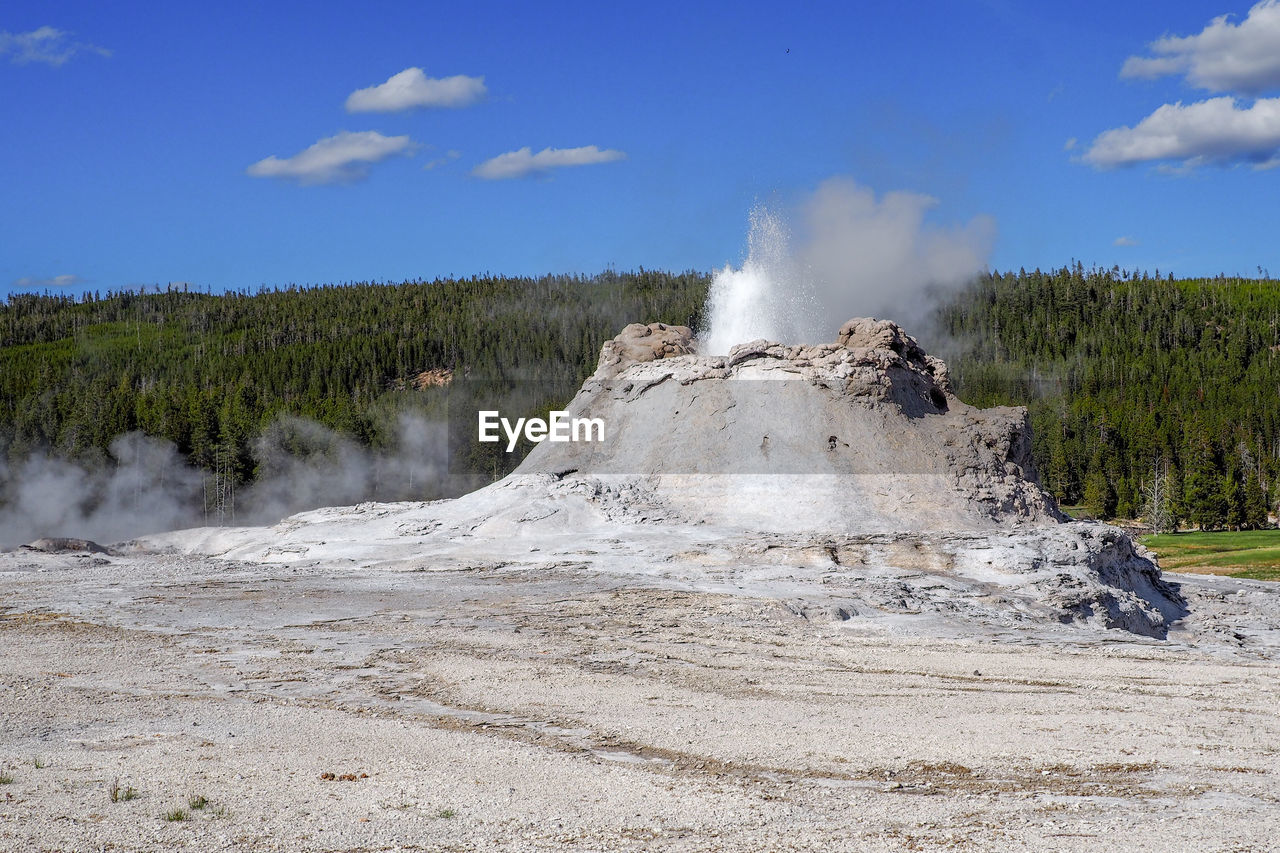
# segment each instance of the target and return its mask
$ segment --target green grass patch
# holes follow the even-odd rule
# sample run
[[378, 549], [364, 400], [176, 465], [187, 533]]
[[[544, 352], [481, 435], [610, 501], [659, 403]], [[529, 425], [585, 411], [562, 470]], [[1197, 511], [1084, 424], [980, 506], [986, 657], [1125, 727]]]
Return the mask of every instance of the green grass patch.
[[1162, 569], [1174, 571], [1200, 571], [1258, 580], [1280, 580], [1280, 529], [1231, 532], [1193, 532], [1153, 535], [1140, 538], [1141, 543], [1156, 553]]
[[1236, 572], [1232, 572], [1230, 576], [1234, 578], [1268, 581], [1280, 581], [1280, 568], [1264, 568], [1262, 569], [1252, 569]]

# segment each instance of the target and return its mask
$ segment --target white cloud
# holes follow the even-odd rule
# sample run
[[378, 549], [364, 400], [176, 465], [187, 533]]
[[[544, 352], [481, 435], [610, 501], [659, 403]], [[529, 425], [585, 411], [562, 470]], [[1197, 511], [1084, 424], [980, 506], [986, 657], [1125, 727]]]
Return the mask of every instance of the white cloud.
[[1068, 151], [1073, 150], [1076, 146], [1078, 142], [1077, 137], [1070, 137], [1064, 142], [1063, 149], [1064, 151]]
[[625, 159], [626, 155], [623, 151], [609, 149], [601, 150], [596, 145], [565, 149], [546, 148], [536, 154], [527, 146], [515, 151], [504, 153], [482, 163], [471, 170], [474, 176], [491, 180], [516, 178], [545, 173], [555, 168], [605, 163]]
[[13, 282], [13, 287], [20, 289], [40, 289], [70, 287], [85, 283], [84, 279], [77, 275], [64, 274], [46, 278], [39, 278], [23, 277]]
[[449, 150], [443, 155], [433, 159], [424, 164], [423, 170], [431, 170], [440, 167], [460, 158], [461, 154], [458, 150]]
[[357, 90], [347, 97], [346, 106], [347, 112], [393, 112], [422, 107], [463, 107], [482, 99], [487, 92], [483, 78], [458, 75], [440, 79], [426, 77], [422, 68], [411, 67], [394, 75], [384, 83]]
[[1120, 247], [1133, 247], [1139, 245], [1139, 241], [1133, 237], [1125, 235], [1127, 236], [1120, 236], [1113, 241], [1113, 246]]
[[68, 39], [69, 33], [49, 26], [43, 26], [29, 32], [19, 33], [0, 32], [0, 56], [8, 55], [12, 64], [43, 63], [59, 68], [78, 53], [83, 51], [97, 54], [104, 57], [111, 57], [111, 51], [91, 44], [78, 42]]
[[1154, 161], [1179, 161], [1185, 169], [1208, 163], [1230, 164], [1241, 162], [1252, 163], [1255, 168], [1268, 168], [1276, 164], [1277, 151], [1280, 147], [1280, 98], [1259, 99], [1248, 109], [1239, 108], [1235, 98], [1225, 96], [1190, 104], [1165, 104], [1135, 126], [1111, 129], [1103, 132], [1092, 143], [1083, 158], [1100, 169]]
[[417, 147], [407, 135], [388, 137], [374, 131], [353, 132], [343, 131], [332, 137], [322, 139], [294, 156], [282, 159], [273, 155], [248, 166], [247, 174], [256, 177], [270, 177], [294, 180], [303, 185], [352, 182], [366, 178], [371, 165], [396, 155], [411, 153]]
[[1215, 18], [1200, 34], [1183, 37], [1166, 36], [1150, 44], [1151, 56], [1133, 56], [1126, 61], [1121, 71], [1121, 77], [1147, 79], [1185, 72], [1187, 81], [1196, 87], [1214, 91], [1253, 94], [1280, 87], [1280, 0], [1264, 0], [1251, 8], [1246, 18], [1238, 24], [1233, 24], [1226, 15]]

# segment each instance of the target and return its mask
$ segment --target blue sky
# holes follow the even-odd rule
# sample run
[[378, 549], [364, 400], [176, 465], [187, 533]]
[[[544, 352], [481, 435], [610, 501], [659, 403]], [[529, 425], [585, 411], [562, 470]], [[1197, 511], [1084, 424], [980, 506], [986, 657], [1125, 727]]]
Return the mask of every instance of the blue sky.
[[997, 234], [987, 260], [998, 269], [1084, 263], [1192, 274], [1280, 272], [1280, 242], [1275, 238], [1280, 170], [1269, 168], [1280, 141], [1280, 8], [1222, 2], [1025, 4], [1009, 2], [520, 4], [336, 3], [209, 4], [11, 2], [0, 13], [0, 291], [109, 289], [181, 281], [215, 289], [494, 273], [595, 272], [609, 266], [708, 270], [743, 258], [748, 212], [755, 202], [798, 207], [826, 180], [839, 176], [879, 194], [905, 190], [937, 199], [927, 221], [942, 229], [990, 216]]

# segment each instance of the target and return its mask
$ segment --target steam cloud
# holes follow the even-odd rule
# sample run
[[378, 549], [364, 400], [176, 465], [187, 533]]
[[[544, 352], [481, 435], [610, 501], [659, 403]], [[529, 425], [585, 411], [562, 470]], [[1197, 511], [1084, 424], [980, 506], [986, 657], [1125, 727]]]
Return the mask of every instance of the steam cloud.
[[449, 490], [445, 425], [409, 414], [399, 415], [396, 446], [380, 451], [369, 450], [321, 425], [295, 417], [280, 418], [265, 431], [253, 448], [259, 474], [253, 485], [236, 492], [218, 488], [213, 474], [189, 466], [172, 443], [133, 432], [117, 437], [110, 446], [111, 461], [102, 465], [78, 464], [37, 451], [13, 466], [0, 459], [0, 551], [43, 537], [76, 537], [110, 543], [161, 531], [206, 525], [271, 523], [288, 514], [315, 507], [348, 504], [372, 498], [385, 501], [442, 497]]
[[0, 549], [9, 549], [45, 535], [110, 540], [198, 523], [202, 474], [187, 465], [172, 443], [133, 432], [115, 438], [109, 448], [114, 463], [92, 468], [36, 452], [12, 468], [0, 458], [0, 492], [7, 500], [0, 512]]
[[923, 327], [938, 298], [968, 282], [985, 268], [996, 235], [994, 219], [979, 215], [961, 227], [939, 227], [926, 222], [926, 214], [939, 203], [928, 195], [902, 191], [886, 193], [878, 199], [872, 190], [843, 177], [824, 181], [797, 209], [797, 227], [789, 228], [778, 214], [758, 206], [752, 213], [748, 257], [740, 269], [726, 267], [716, 273], [707, 302], [708, 326], [702, 337], [702, 349], [709, 354], [725, 354], [732, 345], [762, 337], [787, 343], [812, 343], [832, 340], [840, 323], [851, 317], [871, 315], [895, 320], [910, 330]]
[[448, 469], [446, 427], [442, 424], [402, 413], [398, 426], [398, 442], [394, 452], [373, 452], [315, 422], [295, 417], [278, 418], [257, 440], [254, 451], [260, 475], [244, 494], [245, 505], [253, 520], [248, 523], [272, 521], [303, 508], [346, 505], [372, 499], [383, 500], [438, 498]]

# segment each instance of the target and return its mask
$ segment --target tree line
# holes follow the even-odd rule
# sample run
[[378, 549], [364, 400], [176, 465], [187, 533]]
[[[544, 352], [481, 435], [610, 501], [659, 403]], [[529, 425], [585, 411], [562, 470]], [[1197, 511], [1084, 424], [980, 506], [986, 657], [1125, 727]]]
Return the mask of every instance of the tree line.
[[1280, 282], [1226, 277], [1186, 279], [1113, 269], [1088, 269], [1078, 263], [1052, 271], [990, 273], [951, 299], [937, 314], [938, 327], [961, 397], [977, 405], [1014, 404], [1029, 406], [1034, 433], [1034, 453], [1044, 485], [1065, 505], [1080, 505], [1095, 518], [1144, 518], [1168, 529], [1180, 523], [1208, 529], [1266, 527], [1280, 490]]
[[[376, 452], [399, 442], [398, 417], [407, 411], [442, 418], [446, 397], [423, 374], [471, 381], [469, 392], [514, 401], [518, 410], [535, 414], [563, 404], [594, 367], [602, 344], [627, 323], [639, 320], [699, 326], [710, 278], [699, 272], [640, 271], [583, 276], [485, 276], [207, 294], [176, 288], [83, 295], [15, 294], [0, 306], [0, 458], [16, 463], [35, 450], [83, 463], [110, 465], [112, 439], [134, 431], [171, 441], [190, 464], [208, 473], [213, 500], [257, 479], [270, 463], [254, 451], [259, 437], [284, 416], [312, 420]], [[949, 360], [958, 394], [973, 405], [1028, 405], [1034, 430], [1034, 452], [1043, 484], [1065, 505], [1081, 505], [1096, 518], [1147, 518], [1165, 526], [1183, 523], [1208, 529], [1263, 526], [1280, 495], [1280, 283], [1238, 278], [1183, 279], [1137, 272], [1085, 268], [1079, 262], [1058, 270], [990, 273], [941, 303], [921, 342]], [[508, 473], [513, 461], [490, 445], [454, 448], [482, 482]]]
[[[706, 292], [706, 277], [699, 274], [641, 271], [533, 277], [479, 276], [386, 284], [369, 282], [212, 295], [175, 288], [82, 295], [15, 294], [0, 306], [0, 454], [13, 465], [37, 451], [88, 466], [112, 465], [110, 446], [115, 437], [135, 431], [171, 441], [190, 464], [208, 473], [208, 501], [220, 502], [260, 476], [271, 462], [254, 453], [257, 439], [273, 424], [289, 417], [310, 420], [375, 451], [385, 450], [400, 440], [400, 415], [410, 411], [431, 420], [447, 420], [445, 389], [414, 382], [423, 372], [436, 371], [485, 386], [485, 394], [521, 396], [520, 404], [545, 409], [566, 401], [595, 366], [602, 344], [636, 316], [682, 324], [697, 323]], [[512, 464], [483, 447], [468, 462], [485, 480], [505, 474]], [[443, 497], [422, 482], [417, 497]]]

